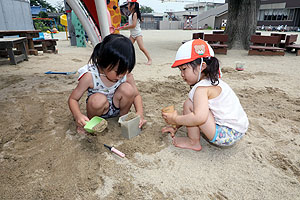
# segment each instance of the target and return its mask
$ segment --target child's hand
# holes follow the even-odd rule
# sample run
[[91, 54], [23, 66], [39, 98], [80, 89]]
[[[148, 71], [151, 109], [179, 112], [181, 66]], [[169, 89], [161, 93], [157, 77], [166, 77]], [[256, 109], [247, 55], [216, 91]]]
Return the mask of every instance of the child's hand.
[[177, 128], [175, 128], [172, 126], [169, 126], [162, 128], [162, 131], [161, 129], [162, 133], [171, 133], [171, 137], [173, 138], [174, 137], [176, 132], [177, 132]]
[[76, 117], [76, 125], [79, 127], [84, 127], [89, 120], [90, 119], [86, 116], [82, 114], [80, 116]]
[[140, 116], [139, 128], [143, 128], [141, 127], [148, 121], [143, 118], [145, 117]]
[[170, 113], [162, 112], [162, 116], [165, 120], [165, 122], [169, 124], [176, 125], [176, 119], [178, 115], [176, 109], [174, 112]]

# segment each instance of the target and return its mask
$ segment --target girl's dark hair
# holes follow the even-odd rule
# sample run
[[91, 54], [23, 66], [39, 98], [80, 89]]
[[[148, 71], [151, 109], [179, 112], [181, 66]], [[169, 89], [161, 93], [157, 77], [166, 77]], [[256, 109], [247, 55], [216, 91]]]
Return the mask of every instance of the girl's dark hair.
[[130, 73], [133, 69], [135, 65], [136, 60], [135, 55], [135, 51], [132, 42], [126, 37], [120, 34], [110, 34], [104, 38], [102, 42], [97, 44], [94, 48], [93, 52], [90, 58], [89, 63], [94, 64], [99, 69], [105, 69], [112, 70], [118, 64], [117, 75], [119, 75], [128, 72]]
[[[219, 63], [218, 59], [214, 57], [209, 57], [211, 58], [203, 58], [203, 62], [205, 62], [207, 66], [202, 72], [204, 73], [206, 77], [210, 79], [212, 84], [213, 85], [215, 86], [219, 84], [219, 72], [220, 74], [219, 67]], [[189, 63], [192, 67], [194, 71], [201, 63], [201, 58], [199, 58]]]
[[134, 4], [134, 12], [133, 10], [132, 15], [135, 13], [137, 13], [137, 17], [140, 21], [141, 22], [142, 22], [141, 15], [139, 7], [139, 3], [135, 2], [129, 2], [131, 8]]

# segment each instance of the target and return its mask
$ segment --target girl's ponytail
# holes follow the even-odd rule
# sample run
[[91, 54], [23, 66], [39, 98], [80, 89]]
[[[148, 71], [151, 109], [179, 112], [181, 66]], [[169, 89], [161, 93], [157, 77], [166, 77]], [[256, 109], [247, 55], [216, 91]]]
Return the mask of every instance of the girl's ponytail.
[[103, 47], [102, 43], [104, 42], [101, 42], [97, 44], [94, 48], [91, 56], [89, 60], [89, 63], [94, 65], [98, 67], [98, 57], [99, 59], [102, 53], [102, 45]]
[[211, 57], [209, 58], [203, 58], [203, 60], [207, 65], [206, 69], [203, 70], [203, 72], [211, 81], [212, 85], [218, 85], [219, 83], [219, 77], [220, 73], [219, 68], [219, 62], [217, 58], [215, 57]]

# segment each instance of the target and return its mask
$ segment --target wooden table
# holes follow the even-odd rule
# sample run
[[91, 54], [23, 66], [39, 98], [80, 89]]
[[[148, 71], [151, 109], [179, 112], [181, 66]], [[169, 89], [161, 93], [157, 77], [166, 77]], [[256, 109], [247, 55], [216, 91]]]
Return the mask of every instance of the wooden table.
[[[27, 38], [25, 37], [21, 37], [17, 38], [0, 38], [0, 50], [3, 51], [7, 52], [8, 55], [10, 59], [10, 64], [14, 64], [15, 65], [18, 63], [23, 61], [24, 60], [28, 60], [28, 55], [26, 49]], [[17, 55], [14, 54], [14, 50], [12, 49], [16, 46], [18, 46], [20, 49], [22, 54], [17, 56]]]
[[0, 30], [0, 38], [3, 38], [5, 36], [10, 36], [19, 35], [19, 37], [25, 37], [27, 38], [26, 51], [27, 51], [29, 55], [38, 55], [38, 51], [34, 48], [33, 38], [38, 38], [41, 31], [42, 30]]

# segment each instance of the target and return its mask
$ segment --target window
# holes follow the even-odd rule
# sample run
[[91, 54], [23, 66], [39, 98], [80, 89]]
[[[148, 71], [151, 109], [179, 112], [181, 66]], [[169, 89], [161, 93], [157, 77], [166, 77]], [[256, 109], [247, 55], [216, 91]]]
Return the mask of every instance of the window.
[[267, 10], [261, 10], [259, 11], [258, 20], [261, 21], [280, 21], [293, 20], [294, 16], [294, 9], [269, 9]]

